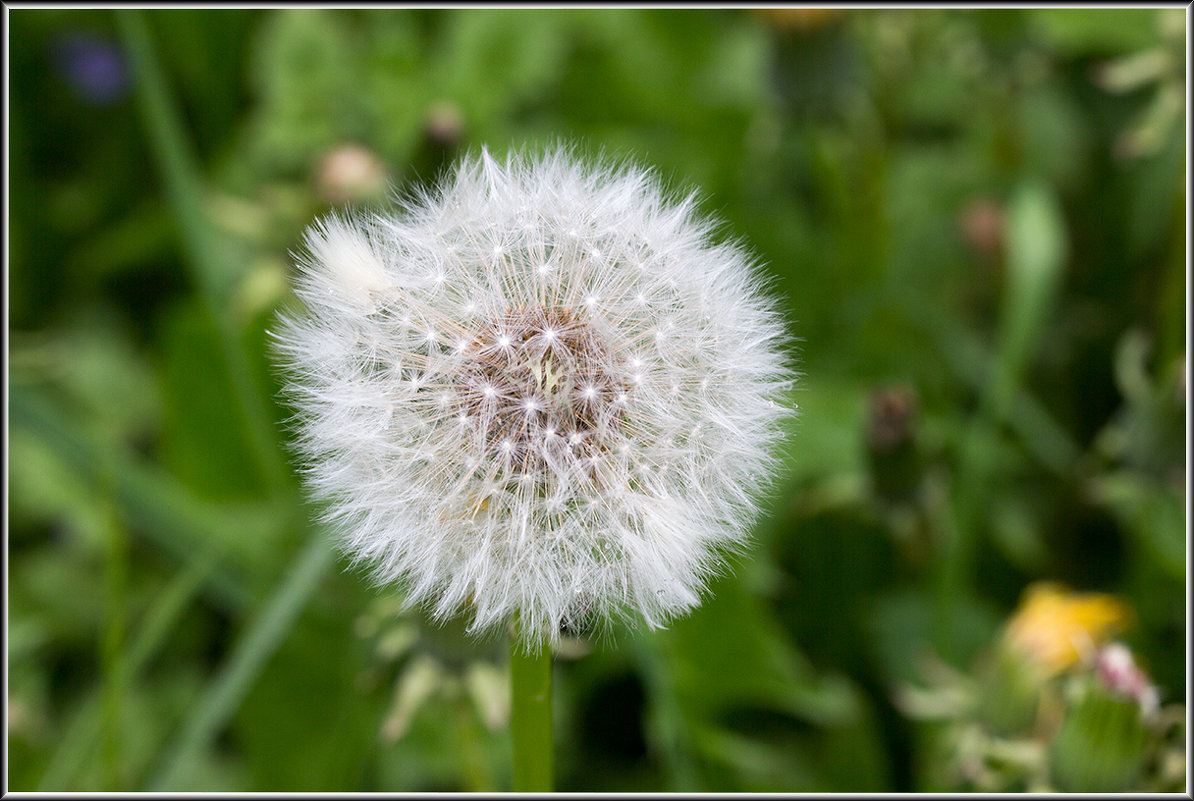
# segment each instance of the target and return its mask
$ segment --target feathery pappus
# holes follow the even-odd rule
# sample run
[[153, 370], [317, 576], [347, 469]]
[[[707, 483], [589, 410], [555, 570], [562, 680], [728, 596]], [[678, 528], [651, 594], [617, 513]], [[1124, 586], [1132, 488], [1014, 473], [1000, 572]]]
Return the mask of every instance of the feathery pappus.
[[696, 214], [694, 196], [672, 197], [647, 170], [582, 162], [562, 147], [541, 155], [514, 154], [499, 163], [487, 151], [466, 159], [438, 185], [406, 198], [390, 214], [332, 214], [308, 229], [295, 284], [306, 309], [283, 315], [276, 336], [308, 489], [323, 501], [344, 553], [370, 567], [378, 584], [396, 584], [438, 619], [467, 613], [472, 632], [503, 626], [517, 612], [526, 647], [557, 641], [561, 627], [598, 623], [618, 615], [655, 627], [698, 604], [706, 581], [746, 540], [759, 488], [775, 470], [772, 449], [792, 408], [786, 397], [794, 379], [780, 316], [764, 294], [759, 268], [739, 244], [714, 241], [715, 223]]

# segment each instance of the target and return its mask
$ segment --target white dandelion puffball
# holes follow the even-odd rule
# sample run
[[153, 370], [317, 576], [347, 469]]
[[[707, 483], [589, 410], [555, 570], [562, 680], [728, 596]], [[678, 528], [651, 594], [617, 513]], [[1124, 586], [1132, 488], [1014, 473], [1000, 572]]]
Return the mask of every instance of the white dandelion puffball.
[[513, 155], [501, 164], [485, 153], [465, 160], [440, 186], [403, 201], [394, 214], [329, 216], [308, 230], [295, 285], [306, 311], [283, 317], [275, 338], [290, 378], [286, 392], [295, 409], [296, 448], [306, 460], [306, 485], [323, 502], [345, 553], [371, 567], [378, 584], [396, 583], [438, 620], [464, 612], [474, 633], [504, 625], [517, 612], [525, 645], [558, 640], [562, 626], [574, 627], [619, 617], [655, 627], [698, 604], [706, 581], [745, 541], [756, 511], [755, 494], [776, 465], [770, 451], [792, 406], [784, 400], [792, 383], [780, 316], [763, 295], [755, 265], [741, 247], [712, 241], [713, 223], [694, 216], [694, 197], [671, 199], [647, 171], [581, 163], [561, 148], [541, 156]]

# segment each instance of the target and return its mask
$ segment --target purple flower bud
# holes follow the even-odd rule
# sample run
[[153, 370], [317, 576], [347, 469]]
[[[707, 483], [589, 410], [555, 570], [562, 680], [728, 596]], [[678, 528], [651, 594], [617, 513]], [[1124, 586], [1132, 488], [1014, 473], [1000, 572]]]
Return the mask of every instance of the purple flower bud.
[[122, 53], [112, 41], [86, 33], [71, 33], [58, 38], [53, 45], [54, 61], [60, 73], [81, 100], [93, 105], [108, 106], [120, 101], [127, 93], [130, 81], [129, 70]]

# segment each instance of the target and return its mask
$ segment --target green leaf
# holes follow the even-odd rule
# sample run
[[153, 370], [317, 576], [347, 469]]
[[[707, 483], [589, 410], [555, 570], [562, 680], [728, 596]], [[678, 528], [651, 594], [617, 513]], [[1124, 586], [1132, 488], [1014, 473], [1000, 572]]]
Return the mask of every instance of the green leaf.
[[1049, 188], [1039, 182], [1027, 181], [1020, 185], [1010, 201], [1007, 216], [1007, 276], [1001, 310], [999, 335], [992, 378], [985, 400], [987, 408], [995, 419], [1003, 419], [1008, 412], [1024, 371], [1038, 344], [1063, 276], [1063, 269], [1067, 255], [1067, 244], [1065, 226], [1058, 203]]
[[226, 313], [236, 280], [242, 274], [244, 264], [215, 230], [203, 207], [203, 186], [198, 167], [174, 100], [170, 94], [151, 41], [143, 13], [139, 9], [117, 12], [117, 22], [136, 77], [136, 86], [152, 152], [156, 160], [176, 222], [179, 226], [192, 276], [218, 325], [223, 357], [231, 377], [232, 396], [247, 421], [247, 434], [256, 463], [272, 489], [283, 491], [291, 487], [289, 472], [281, 455], [270, 414], [258, 378], [249, 367], [243, 347]]
[[957, 658], [949, 660], [957, 666], [967, 666], [991, 640], [1000, 625], [1000, 615], [989, 602], [955, 598], [956, 614], [950, 619], [955, 630], [942, 634], [934, 629], [940, 624], [929, 598], [920, 591], [902, 590], [889, 593], [876, 600], [874, 610], [867, 620], [868, 646], [887, 686], [908, 683], [919, 684], [925, 681], [920, 669], [926, 656], [945, 656], [933, 651], [933, 644], [944, 636], [957, 643]]
[[257, 39], [249, 69], [252, 83], [259, 100], [253, 121], [253, 153], [267, 171], [306, 174], [321, 152], [344, 139], [361, 137], [364, 121], [358, 88], [362, 42], [346, 21], [345, 11], [306, 8], [281, 10], [267, 16]]
[[[215, 531], [231, 532], [234, 537], [244, 532], [220, 514], [201, 502], [169, 476], [126, 453], [119, 447], [99, 441], [37, 391], [18, 384], [10, 388], [9, 406], [11, 424], [26, 428], [54, 450], [55, 454], [77, 474], [90, 480], [99, 465], [108, 465], [115, 480], [115, 494], [131, 528], [183, 563], [219, 552]], [[235, 610], [246, 603], [249, 595], [241, 579], [225, 567], [212, 573], [209, 586], [220, 600]], [[277, 521], [276, 512], [271, 512], [270, 520]]]
[[1142, 551], [1163, 572], [1173, 578], [1184, 579], [1186, 572], [1187, 540], [1187, 524], [1184, 498], [1169, 488], [1150, 482], [1135, 472], [1120, 471], [1103, 475], [1092, 480], [1090, 488], [1095, 500], [1108, 506], [1133, 534], [1142, 547]]
[[[228, 736], [239, 744], [245, 779], [242, 790], [268, 789], [274, 792], [334, 792], [371, 789], [369, 781], [380, 751], [379, 731], [386, 708], [383, 690], [392, 674], [392, 664], [373, 660], [368, 650], [373, 641], [361, 637], [351, 620], [364, 608], [370, 592], [348, 576], [330, 574], [277, 646], [276, 653], [266, 661], [228, 724]], [[413, 785], [381, 785], [376, 788], [391, 791], [419, 789]], [[204, 787], [199, 781], [180, 776], [176, 786]], [[363, 674], [369, 671], [379, 688], [369, 691]], [[431, 714], [433, 724], [443, 725], [442, 714]], [[457, 758], [457, 750], [450, 747], [444, 757]], [[222, 749], [206, 748], [209, 753]]]
[[232, 381], [222, 359], [218, 327], [204, 307], [197, 303], [180, 305], [165, 318], [160, 337], [162, 350], [161, 391], [163, 402], [163, 424], [161, 440], [161, 459], [165, 467], [203, 497], [213, 500], [247, 500], [260, 495], [264, 487], [254, 466], [251, 442], [244, 418], [230, 400]]
[[1090, 54], [1109, 55], [1140, 49], [1156, 42], [1157, 34], [1157, 9], [1102, 8], [1098, 9], [1054, 8], [1041, 8], [1031, 11], [1029, 17], [1030, 27], [1045, 44], [1068, 56], [1077, 56]]
[[456, 11], [451, 16], [432, 69], [436, 84], [445, 99], [455, 100], [463, 105], [470, 122], [485, 130], [514, 109], [517, 104], [544, 91], [558, 79], [567, 36], [563, 27], [566, 15], [558, 11], [473, 9]]
[[[796, 790], [827, 789], [849, 772], [840, 764], [831, 764], [824, 753], [814, 756], [829, 731], [837, 732], [857, 750], [850, 759], [854, 764], [853, 785], [872, 790], [886, 787], [886, 768], [868, 707], [854, 683], [843, 675], [818, 673], [762, 606], [758, 598], [746, 592], [743, 580], [730, 577], [714, 583], [711, 596], [696, 612], [674, 624], [669, 630], [652, 634], [668, 674], [665, 683], [649, 676], [648, 688], [673, 694], [675, 698], [652, 698], [653, 705], [662, 705], [661, 716], [678, 716], [691, 733], [693, 747], [704, 750], [705, 760], [719, 756], [755, 778], [741, 789]], [[755, 769], [765, 760], [758, 755], [773, 748], [765, 743], [769, 733], [735, 730], [735, 720], [757, 716], [772, 717], [791, 748], [800, 749], [815, 779], [810, 786], [792, 786], [804, 781], [788, 771], [781, 776]], [[731, 753], [706, 748], [710, 742], [722, 742], [727, 737], [743, 746]], [[812, 725], [818, 734], [808, 734], [802, 727]]]

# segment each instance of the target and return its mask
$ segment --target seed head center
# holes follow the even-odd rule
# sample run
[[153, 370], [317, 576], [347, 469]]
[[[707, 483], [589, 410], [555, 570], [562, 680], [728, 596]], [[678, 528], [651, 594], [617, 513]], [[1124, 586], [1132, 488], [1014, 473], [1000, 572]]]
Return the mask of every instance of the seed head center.
[[611, 370], [612, 360], [592, 324], [567, 308], [513, 310], [491, 323], [492, 336], [481, 335], [463, 354], [458, 414], [477, 421], [484, 427], [482, 441], [487, 449], [522, 472], [539, 471], [546, 462], [595, 464], [594, 458], [611, 450], [611, 441], [618, 436], [626, 406], [615, 402], [630, 390]]

